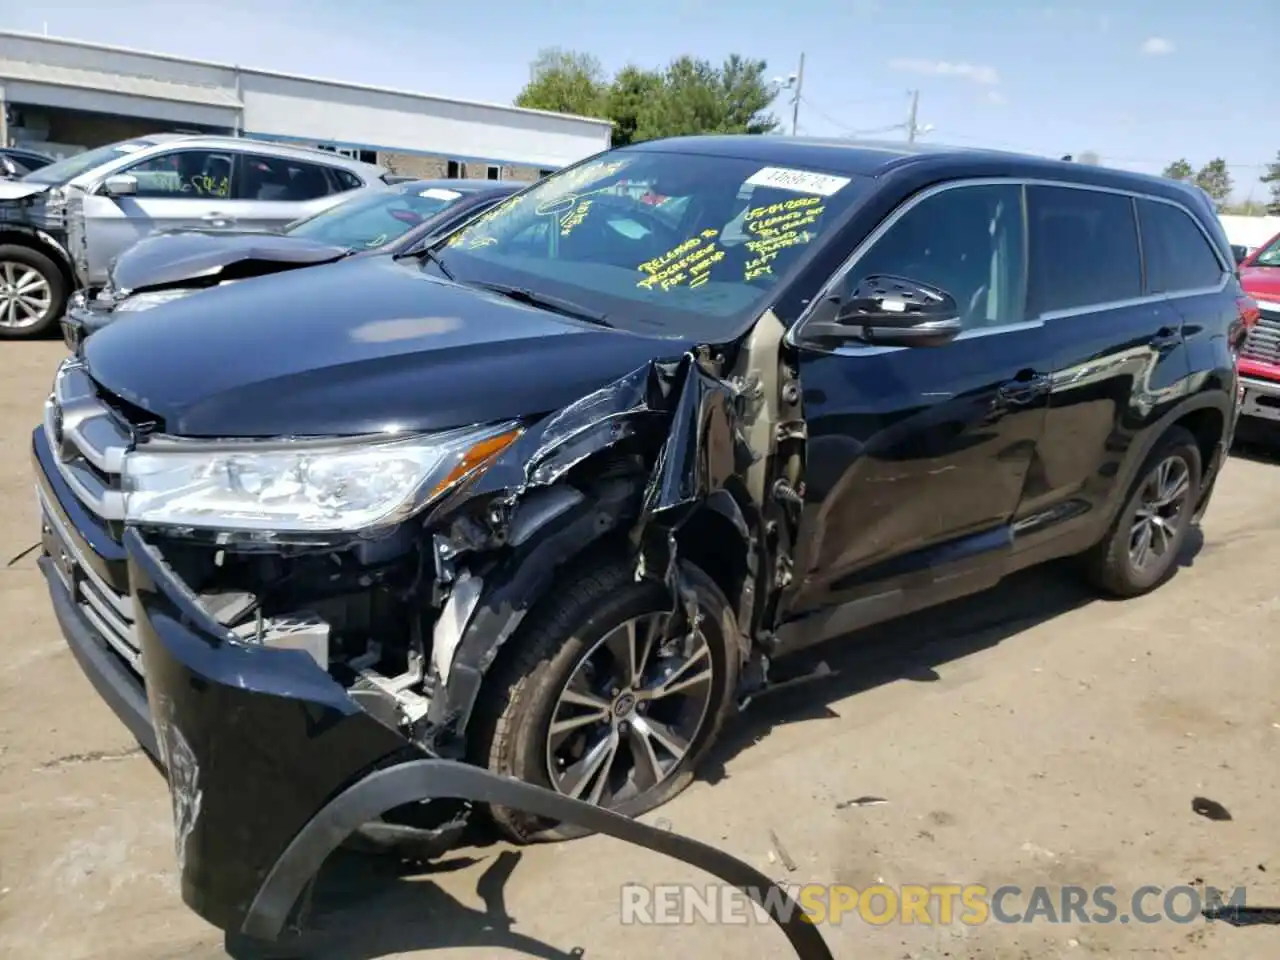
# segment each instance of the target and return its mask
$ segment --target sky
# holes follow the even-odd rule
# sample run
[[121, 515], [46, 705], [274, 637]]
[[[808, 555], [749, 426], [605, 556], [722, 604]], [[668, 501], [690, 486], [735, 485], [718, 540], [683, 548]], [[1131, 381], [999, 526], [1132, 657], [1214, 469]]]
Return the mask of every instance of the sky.
[[[919, 90], [919, 123], [932, 125], [928, 140], [1056, 155], [1094, 151], [1108, 165], [1152, 172], [1183, 156], [1196, 167], [1220, 155], [1231, 165], [1237, 199], [1264, 198], [1268, 190], [1257, 179], [1280, 150], [1280, 111], [1268, 91], [1266, 46], [1280, 36], [1280, 2], [1221, 5], [1187, 0], [1088, 0], [1041, 3], [1031, 0], [789, 0], [646, 0], [644, 4], [579, 0], [490, 0], [413, 4], [383, 0], [169, 0], [165, 3], [137, 0], [0, 0], [0, 27], [255, 67], [483, 101], [509, 103], [529, 78], [529, 64], [540, 49], [555, 46], [594, 54], [609, 73], [629, 63], [653, 69], [684, 53], [719, 62], [731, 53], [768, 61], [770, 78], [794, 74], [805, 55], [798, 132], [818, 136], [860, 134], [893, 140], [907, 116], [910, 90]], [[789, 131], [792, 106], [784, 91], [773, 108]]]

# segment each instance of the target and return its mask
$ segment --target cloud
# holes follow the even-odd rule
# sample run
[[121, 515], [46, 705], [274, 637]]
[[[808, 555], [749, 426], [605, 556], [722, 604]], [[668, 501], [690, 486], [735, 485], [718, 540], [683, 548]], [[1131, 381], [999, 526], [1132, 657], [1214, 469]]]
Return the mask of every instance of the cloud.
[[999, 75], [994, 67], [963, 62], [931, 61], [920, 59], [893, 59], [889, 64], [892, 69], [911, 73], [959, 77], [981, 85], [992, 86], [999, 84]]
[[1151, 37], [1142, 44], [1140, 50], [1145, 55], [1154, 56], [1167, 55], [1173, 53], [1176, 48], [1172, 41], [1162, 37]]
[[985, 98], [988, 103], [995, 105], [1002, 105], [1007, 103], [1007, 98], [998, 90], [993, 90], [986, 91]]

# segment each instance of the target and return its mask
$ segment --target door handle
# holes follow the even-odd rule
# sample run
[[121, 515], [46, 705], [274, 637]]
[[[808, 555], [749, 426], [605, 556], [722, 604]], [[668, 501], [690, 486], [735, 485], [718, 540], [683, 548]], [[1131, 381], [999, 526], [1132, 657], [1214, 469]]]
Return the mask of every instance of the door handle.
[[1007, 407], [1024, 406], [1034, 402], [1048, 392], [1050, 384], [1050, 377], [1044, 373], [1028, 370], [1020, 372], [1018, 376], [997, 388], [997, 405]]
[[1149, 346], [1157, 351], [1169, 349], [1183, 343], [1183, 336], [1180, 329], [1171, 327], [1162, 327], [1149, 342]]

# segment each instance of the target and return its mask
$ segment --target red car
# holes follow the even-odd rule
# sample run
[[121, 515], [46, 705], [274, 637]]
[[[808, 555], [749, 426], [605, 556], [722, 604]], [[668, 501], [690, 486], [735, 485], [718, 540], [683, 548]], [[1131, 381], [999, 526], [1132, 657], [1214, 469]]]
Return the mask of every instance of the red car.
[[1239, 355], [1239, 373], [1244, 396], [1240, 412], [1242, 418], [1280, 423], [1280, 233], [1258, 248], [1240, 264], [1239, 271], [1242, 287], [1257, 304], [1258, 316]]

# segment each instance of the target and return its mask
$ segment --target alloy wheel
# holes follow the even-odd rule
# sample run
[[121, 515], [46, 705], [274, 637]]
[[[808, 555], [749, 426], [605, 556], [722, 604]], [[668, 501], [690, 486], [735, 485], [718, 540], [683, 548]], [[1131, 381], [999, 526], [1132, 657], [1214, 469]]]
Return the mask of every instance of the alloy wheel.
[[1142, 486], [1139, 505], [1132, 524], [1129, 547], [1129, 559], [1135, 572], [1146, 572], [1156, 566], [1165, 564], [1169, 558], [1184, 520], [1190, 488], [1190, 472], [1185, 460], [1177, 456], [1171, 456], [1160, 462], [1151, 472]]
[[2, 261], [0, 265], [0, 326], [12, 329], [22, 329], [37, 325], [46, 319], [52, 307], [53, 293], [49, 282], [38, 270], [26, 264], [14, 261]]
[[583, 656], [571, 673], [554, 706], [546, 736], [546, 760], [551, 783], [561, 794], [610, 808], [628, 803], [667, 780], [680, 766], [706, 721], [715, 679], [712, 652], [700, 628], [667, 637], [671, 613], [657, 613], [629, 620], [610, 631]]

